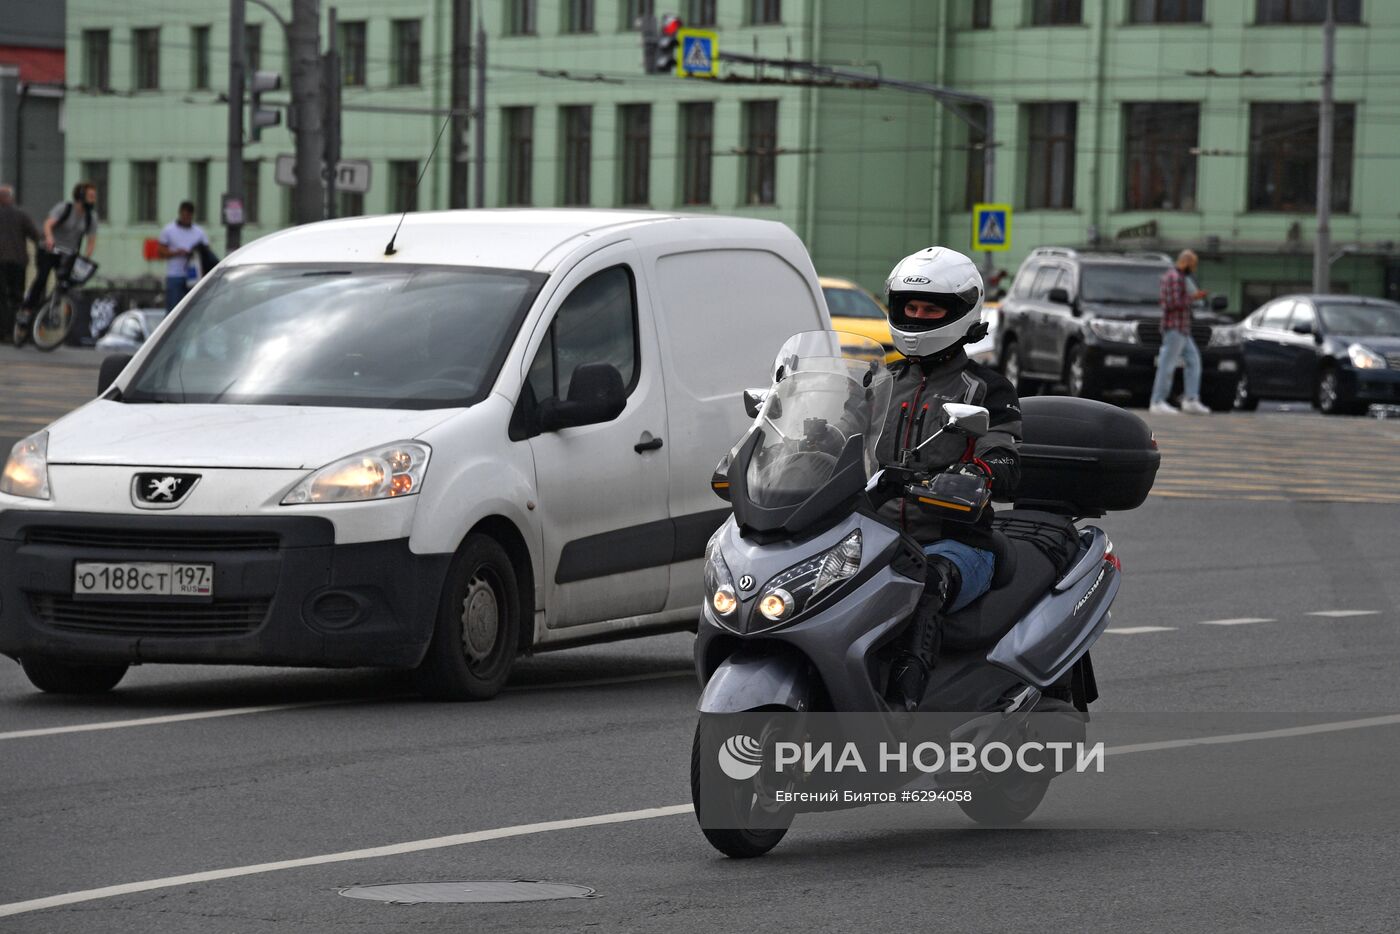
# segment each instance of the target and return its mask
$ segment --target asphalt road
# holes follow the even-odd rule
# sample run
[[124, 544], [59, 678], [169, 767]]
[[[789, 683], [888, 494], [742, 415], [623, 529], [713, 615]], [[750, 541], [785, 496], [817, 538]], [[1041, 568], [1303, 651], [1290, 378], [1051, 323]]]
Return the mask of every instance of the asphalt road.
[[[1394, 931], [1400, 910], [1395, 841], [1400, 812], [1386, 769], [1400, 752], [1400, 724], [1333, 732], [1330, 748], [1369, 766], [1378, 801], [1372, 823], [1343, 813], [1329, 826], [1325, 783], [1306, 770], [1309, 738], [1283, 738], [1130, 757], [1144, 775], [1144, 795], [1169, 793], [1153, 781], [1154, 764], [1218, 755], [1259, 763], [1261, 785], [1290, 778], [1276, 763], [1291, 762], [1319, 796], [1314, 813], [1247, 823], [1203, 800], [1198, 821], [1137, 816], [1094, 822], [1104, 802], [1066, 776], [1022, 831], [979, 831], [953, 806], [917, 827], [899, 829], [885, 814], [799, 822], [781, 845], [761, 861], [726, 861], [708, 846], [685, 808], [696, 683], [690, 672], [690, 636], [682, 634], [540, 656], [522, 661], [507, 693], [485, 705], [437, 705], [414, 699], [404, 677], [390, 673], [143, 666], [103, 699], [64, 699], [33, 693], [17, 666], [0, 659], [0, 924], [4, 932], [520, 931], [949, 930]], [[1152, 421], [1166, 456], [1162, 492], [1137, 511], [1103, 519], [1126, 569], [1111, 628], [1094, 651], [1104, 713], [1180, 712], [1182, 731], [1238, 711], [1272, 711], [1279, 723], [1326, 724], [1400, 712], [1400, 582], [1395, 545], [1400, 506], [1389, 498], [1400, 464], [1384, 456], [1375, 462], [1390, 484], [1289, 484], [1279, 457], [1297, 444], [1297, 470], [1322, 470], [1333, 451], [1367, 451], [1374, 438], [1393, 438], [1395, 423], [1280, 413]], [[358, 883], [530, 879], [588, 885], [599, 897], [504, 905], [395, 905], [343, 898], [338, 890]], [[1200, 483], [1189, 459], [1221, 460], [1200, 450], [1221, 437], [1237, 439], [1230, 471], [1271, 477], [1276, 490], [1246, 491]], [[6, 915], [21, 902], [83, 892], [81, 901]], [[127, 893], [92, 890], [155, 880], [159, 886]]]

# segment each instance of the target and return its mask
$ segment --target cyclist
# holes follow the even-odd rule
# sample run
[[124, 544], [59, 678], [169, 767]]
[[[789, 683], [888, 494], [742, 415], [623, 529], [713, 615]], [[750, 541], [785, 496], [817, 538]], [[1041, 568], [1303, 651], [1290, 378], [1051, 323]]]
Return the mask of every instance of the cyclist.
[[26, 325], [47, 294], [50, 274], [58, 267], [61, 257], [55, 250], [63, 249], [77, 255], [85, 238], [87, 240], [86, 255], [90, 259], [95, 249], [99, 217], [96, 209], [97, 187], [89, 181], [80, 181], [72, 190], [72, 201], [60, 202], [50, 212], [43, 226], [44, 249], [36, 252], [36, 274], [23, 304], [20, 321]]

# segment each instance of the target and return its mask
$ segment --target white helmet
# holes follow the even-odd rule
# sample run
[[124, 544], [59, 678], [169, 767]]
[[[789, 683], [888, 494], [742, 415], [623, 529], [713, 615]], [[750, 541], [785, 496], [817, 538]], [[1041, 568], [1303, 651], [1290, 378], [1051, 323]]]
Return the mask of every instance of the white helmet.
[[[933, 357], [970, 340], [979, 339], [974, 330], [980, 325], [985, 287], [980, 273], [970, 258], [950, 249], [934, 246], [905, 257], [892, 270], [886, 282], [886, 292], [890, 327], [897, 349], [907, 357]], [[906, 314], [906, 303], [916, 299], [930, 302], [944, 309], [945, 314], [938, 318], [914, 318]]]

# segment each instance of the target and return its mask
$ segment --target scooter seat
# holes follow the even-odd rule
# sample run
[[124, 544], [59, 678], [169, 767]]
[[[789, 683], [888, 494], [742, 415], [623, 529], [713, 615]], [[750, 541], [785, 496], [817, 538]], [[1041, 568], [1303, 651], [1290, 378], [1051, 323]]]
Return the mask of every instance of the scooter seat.
[[1011, 579], [1003, 586], [993, 589], [964, 608], [945, 618], [942, 645], [946, 653], [988, 648], [999, 639], [1049, 591], [1057, 575], [1057, 569], [1041, 550], [1029, 541], [1001, 536], [1007, 543], [1013, 558], [1008, 564], [1012, 571]]

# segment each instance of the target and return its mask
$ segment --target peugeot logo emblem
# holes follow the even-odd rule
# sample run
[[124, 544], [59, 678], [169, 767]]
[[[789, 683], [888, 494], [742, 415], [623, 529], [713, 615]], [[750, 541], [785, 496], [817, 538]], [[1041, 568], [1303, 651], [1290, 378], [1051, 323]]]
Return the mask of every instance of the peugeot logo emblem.
[[139, 508], [150, 509], [171, 509], [177, 507], [200, 479], [200, 475], [180, 473], [138, 473], [133, 478], [131, 489], [132, 503]]
[[739, 588], [745, 592], [750, 591], [754, 588], [755, 582], [754, 578], [750, 575], [746, 574], [741, 576], [739, 582]]

